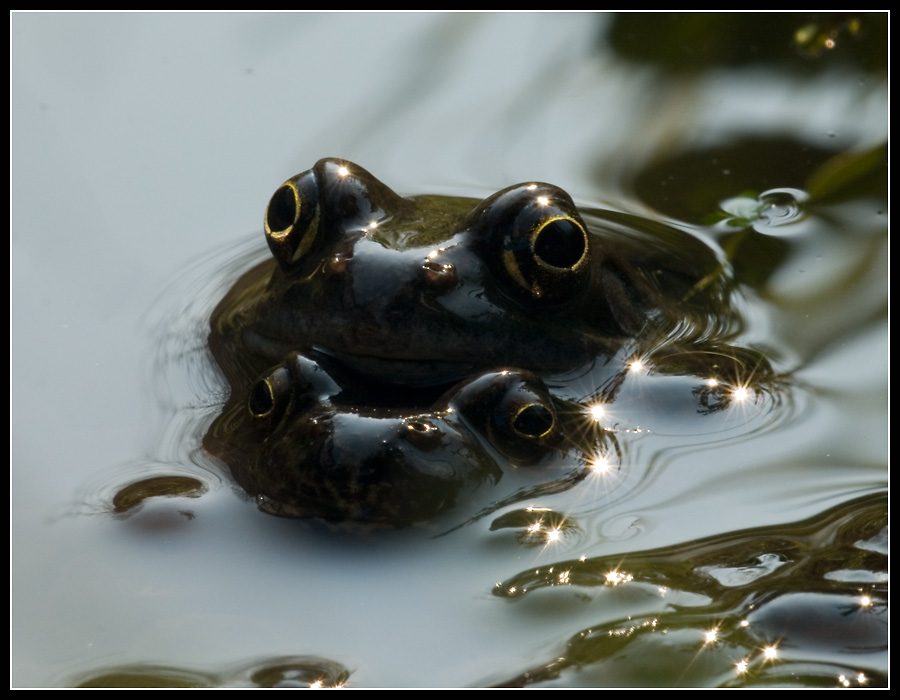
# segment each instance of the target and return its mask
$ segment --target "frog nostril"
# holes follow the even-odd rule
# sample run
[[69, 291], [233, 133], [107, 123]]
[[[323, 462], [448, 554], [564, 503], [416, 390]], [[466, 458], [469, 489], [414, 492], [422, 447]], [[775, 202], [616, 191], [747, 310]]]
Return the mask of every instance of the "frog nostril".
[[446, 290], [453, 287], [457, 284], [459, 277], [456, 267], [452, 264], [442, 263], [432, 260], [427, 260], [422, 266], [424, 280], [431, 288], [441, 290]]
[[347, 255], [341, 254], [335, 254], [326, 260], [322, 268], [324, 273], [328, 275], [335, 276], [344, 274], [348, 270], [350, 259]]
[[430, 421], [421, 419], [410, 419], [406, 423], [401, 436], [410, 443], [420, 449], [425, 450], [434, 449], [440, 445], [443, 437], [442, 431]]

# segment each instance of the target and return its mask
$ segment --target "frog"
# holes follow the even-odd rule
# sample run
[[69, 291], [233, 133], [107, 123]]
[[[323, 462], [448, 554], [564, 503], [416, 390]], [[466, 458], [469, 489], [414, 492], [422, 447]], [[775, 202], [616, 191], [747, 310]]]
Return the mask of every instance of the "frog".
[[360, 167], [339, 159], [321, 159], [314, 168], [286, 181], [272, 196], [265, 213], [265, 235], [273, 258], [245, 274], [213, 312], [210, 344], [217, 359], [241, 364], [237, 370], [254, 377], [295, 349], [327, 357], [360, 375], [394, 385], [446, 385], [482, 370], [505, 366], [554, 372], [582, 365], [592, 357], [613, 355], [624, 339], [636, 337], [652, 324], [660, 336], [689, 315], [705, 319], [711, 307], [727, 309], [727, 289], [718, 277], [698, 294], [696, 278], [712, 277], [719, 263], [709, 249], [687, 234], [671, 230], [677, 242], [639, 235], [611, 217], [606, 223], [607, 241], [591, 232], [569, 195], [554, 185], [532, 182], [507, 188], [483, 200], [435, 196], [401, 197]]
[[234, 478], [247, 493], [255, 494], [258, 509], [280, 517], [311, 518], [344, 525], [343, 529], [398, 528], [433, 521], [462, 502], [471, 505], [479, 493], [502, 479], [528, 489], [529, 479], [520, 478], [541, 463], [538, 491], [557, 490], [581, 481], [589, 473], [583, 461], [557, 459], [551, 464], [544, 460], [549, 454], [561, 455], [572, 418], [579, 414], [552, 397], [546, 385], [530, 371], [510, 370], [480, 373], [457, 384], [425, 408], [367, 406], [347, 396], [335, 374], [295, 350], [256, 383], [246, 401], [236, 402], [216, 420], [207, 437], [207, 448], [229, 456]]
[[[694, 391], [702, 413], [723, 410], [731, 399], [721, 388], [751, 373], [758, 381], [773, 375], [764, 354], [729, 344], [741, 329], [741, 318], [731, 301], [733, 283], [716, 251], [688, 231], [620, 212], [576, 207], [570, 195], [556, 185], [534, 181], [508, 187], [483, 199], [434, 195], [401, 196], [356, 164], [328, 157], [278, 186], [264, 214], [264, 231], [271, 258], [243, 273], [213, 311], [208, 340], [211, 354], [230, 385], [231, 395], [203, 444], [265, 512], [280, 516], [396, 528], [422, 523], [491, 490], [484, 484], [515, 483], [518, 496], [578, 484], [610, 444], [591, 427], [590, 404], [611, 403], [637, 357], [653, 357], [656, 372], [705, 377]], [[570, 376], [590, 378], [574, 389]], [[507, 396], [520, 397], [510, 415]], [[494, 506], [514, 497], [505, 491]]]

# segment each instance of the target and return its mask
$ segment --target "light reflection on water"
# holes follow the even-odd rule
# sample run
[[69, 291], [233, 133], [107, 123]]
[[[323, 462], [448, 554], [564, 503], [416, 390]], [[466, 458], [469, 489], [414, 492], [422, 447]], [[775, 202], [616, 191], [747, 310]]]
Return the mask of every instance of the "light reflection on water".
[[[224, 394], [204, 348], [204, 323], [220, 292], [262, 249], [253, 237], [272, 186], [324, 155], [347, 155], [404, 193], [483, 194], [532, 177], [562, 185], [579, 201], [690, 223], [743, 191], [710, 194], [692, 211], [680, 186], [675, 209], [643, 196], [633, 177], [675, 152], [737, 141], [735, 134], [792, 138], [825, 149], [859, 149], [885, 139], [885, 99], [878, 75], [843, 80], [840, 73], [800, 80], [764, 70], [682, 79], [623, 64], [608, 49], [584, 59], [599, 31], [580, 17], [265, 16], [196, 18], [17, 16], [14, 25], [13, 388], [13, 682], [17, 685], [70, 684], [92, 670], [147, 663], [192, 670], [228, 684], [261, 659], [324, 657], [349, 670], [349, 685], [464, 685], [509, 682], [527, 672], [544, 684], [638, 684], [640, 663], [611, 673], [607, 659], [666, 652], [649, 634], [674, 604], [693, 610], [710, 600], [709, 580], [774, 581], [785, 543], [753, 548], [765, 537], [791, 537], [797, 561], [815, 561], [792, 528], [781, 528], [886, 488], [886, 221], [881, 192], [862, 189], [776, 227], [767, 212], [750, 233], [703, 231], [731, 251], [765, 250], [763, 263], [745, 251], [747, 339], [766, 348], [795, 382], [789, 401], [763, 396], [740, 421], [727, 411], [699, 420], [678, 377], [626, 382], [606, 416], [621, 444], [615, 469], [564, 494], [517, 505], [439, 538], [420, 530], [356, 538], [261, 515], [225, 482], [209, 478], [207, 495], [151, 503], [125, 520], [108, 519], [95, 501], [138, 474], [173, 474], [209, 466], [197, 447]], [[786, 683], [778, 669], [798, 668], [808, 684], [820, 684], [825, 673], [858, 679], [851, 655], [819, 650], [804, 654], [805, 637], [777, 663], [765, 664], [736, 619], [711, 619], [718, 612], [669, 617], [668, 653], [644, 684], [735, 684], [734, 666], [745, 660], [758, 683]], [[746, 530], [753, 536], [745, 559], [696, 565], [690, 556], [672, 581], [624, 582], [607, 591], [605, 564], [661, 548], [656, 575], [700, 541]], [[809, 577], [807, 590], [760, 608], [761, 625], [777, 626], [792, 604], [817, 624], [851, 600], [820, 589], [821, 580], [855, 579], [844, 570], [880, 573], [881, 558], [853, 560], [847, 545], [841, 565]], [[514, 603], [492, 596], [495, 586], [532, 569], [550, 573], [554, 586]], [[853, 521], [853, 515], [881, 511], [868, 503], [841, 515], [862, 542], [872, 542], [883, 524]], [[529, 506], [546, 508], [539, 547], [514, 513]], [[367, 58], [320, 60], [336, 35]], [[859, 663], [876, 682], [886, 674], [886, 654], [876, 650]], [[72, 174], [56, 198], [46, 198], [47, 172]], [[578, 559], [601, 579], [597, 589], [577, 585]], [[220, 66], [186, 49], [201, 35]], [[759, 175], [756, 191], [803, 187], [805, 182], [768, 182]], [[522, 51], [493, 54], [497, 31]], [[57, 54], [35, 38], [49, 31], [60, 32]], [[876, 611], [865, 622], [886, 620], [886, 601], [875, 591]], [[548, 670], [544, 665], [566, 654], [581, 663]], [[599, 634], [632, 644], [604, 652]], [[716, 643], [702, 647], [712, 621], [720, 623]], [[37, 221], [65, 221], [49, 232], [32, 230]], [[366, 24], [371, 38], [348, 39]], [[241, 237], [240, 250], [221, 248]]]

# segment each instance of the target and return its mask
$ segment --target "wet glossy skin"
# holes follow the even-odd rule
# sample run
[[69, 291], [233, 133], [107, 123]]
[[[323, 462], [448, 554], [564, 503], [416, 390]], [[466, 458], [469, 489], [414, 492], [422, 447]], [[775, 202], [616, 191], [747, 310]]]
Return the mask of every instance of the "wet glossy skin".
[[[334, 357], [342, 366], [390, 384], [445, 384], [482, 370], [508, 366], [543, 371], [570, 369], [599, 354], [612, 355], [621, 340], [640, 333], [651, 315], [661, 331], [693, 309], [688, 302], [680, 310], [661, 313], [717, 263], [710, 251], [682, 233], [679, 253], [632, 233], [630, 254], [651, 260], [627, 260], [590, 232], [567, 194], [552, 185], [528, 183], [505, 190], [483, 201], [433, 196], [403, 199], [356, 165], [324, 159], [315, 168], [288, 181], [274, 194], [266, 213], [266, 237], [277, 264], [265, 264], [244, 277], [213, 313], [212, 344], [222, 343], [221, 357], [240, 358], [251, 375], [256, 376], [294, 350]], [[716, 287], [693, 300], [707, 314], [710, 299], [724, 294]], [[651, 269], [653, 255], [663, 260], [666, 268]], [[702, 251], [700, 259], [685, 245]]]
[[[258, 507], [267, 512], [285, 517], [316, 517], [331, 521], [398, 527], [428, 520], [470, 499], [481, 484], [499, 482], [509, 465], [526, 472], [552, 452], [565, 450], [563, 402], [554, 401], [541, 379], [526, 371], [485, 372], [455, 386], [426, 408], [374, 408], [348, 403], [340, 385], [314, 361], [294, 352], [255, 385], [246, 402], [238, 402], [216, 422], [206, 442], [226, 445], [234, 476], [245, 490], [256, 495]], [[545, 464], [539, 479], [561, 488], [584, 478], [584, 463], [560, 460], [552, 467]]]
[[[601, 367], [624, 354], [655, 348], [658, 371], [703, 375], [713, 368], [723, 377], [764, 361], [759, 356], [738, 357], [722, 347], [739, 321], [728, 305], [729, 284], [711, 250], [685, 232], [611, 212], [579, 213], [566, 193], [553, 185], [525, 182], [482, 200], [428, 196], [404, 199], [354, 164], [328, 159], [286, 182], [272, 197], [265, 216], [266, 237], [274, 259], [246, 273], [219, 304], [211, 319], [210, 348], [232, 387], [231, 398], [205, 440], [207, 450], [227, 463], [235, 479], [268, 513], [402, 527], [456, 507], [482, 485], [528, 471], [532, 488], [578, 481], [601, 446], [585, 427], [584, 411], [548, 389], [545, 380], [582, 367]], [[585, 393], [612, 401], [624, 374], [618, 365]], [[721, 404], [712, 390], [697, 397], [702, 409]]]

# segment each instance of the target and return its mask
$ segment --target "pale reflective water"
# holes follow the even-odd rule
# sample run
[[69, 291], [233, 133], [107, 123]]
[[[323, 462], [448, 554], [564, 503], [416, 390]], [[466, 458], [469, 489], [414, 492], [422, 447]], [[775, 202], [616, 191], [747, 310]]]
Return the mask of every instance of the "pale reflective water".
[[[888, 132], [885, 65], [832, 57], [879, 54], [882, 18], [864, 17], [858, 34], [842, 24], [834, 50], [793, 62], [690, 68], [621, 59], [631, 27], [595, 15], [17, 15], [12, 20], [12, 669], [14, 686], [71, 685], [122, 669], [204, 686], [305, 682], [316, 673], [354, 686], [597, 685], [884, 684], [887, 677], [887, 371], [887, 216], [882, 145]], [[627, 383], [614, 404], [622, 457], [615, 479], [515, 507], [437, 538], [422, 530], [353, 537], [260, 514], [200, 451], [200, 441], [226, 392], [204, 348], [207, 316], [230, 282], [264, 253], [260, 231], [264, 206], [275, 186], [323, 156], [347, 156], [401, 192], [483, 195], [531, 178], [560, 184], [582, 205], [607, 207], [688, 228], [717, 246], [741, 280], [747, 324], [740, 341], [763, 348], [792, 387], [747, 413], [699, 417], [676, 378]], [[163, 474], [199, 480], [206, 492], [150, 501], [130, 518], [113, 515], [112, 496], [125, 484]], [[527, 534], [525, 505], [547, 508], [567, 518], [559, 542]], [[783, 644], [768, 662], [763, 648]]]

